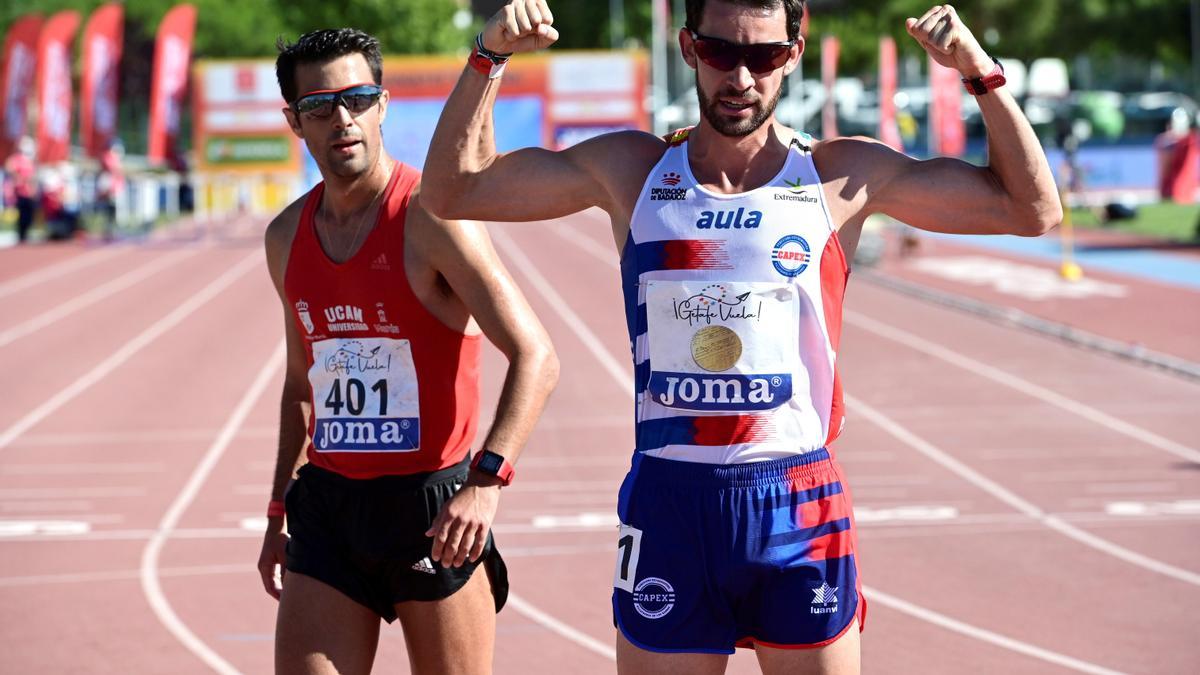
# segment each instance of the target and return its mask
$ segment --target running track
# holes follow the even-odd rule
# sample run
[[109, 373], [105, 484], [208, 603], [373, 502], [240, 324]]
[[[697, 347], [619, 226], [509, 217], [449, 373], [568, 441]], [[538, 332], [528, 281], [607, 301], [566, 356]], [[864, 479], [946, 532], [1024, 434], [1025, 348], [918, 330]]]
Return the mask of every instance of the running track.
[[[862, 567], [870, 608], [864, 642], [864, 670], [875, 673], [1193, 673], [1200, 662], [1194, 607], [1200, 604], [1200, 436], [1195, 423], [1200, 384], [962, 314], [851, 278], [841, 360], [849, 407], [848, 428], [836, 447], [849, 475], [859, 513]], [[5, 396], [0, 411], [0, 646], [7, 672], [270, 673], [275, 602], [262, 592], [255, 569], [273, 459], [281, 360], [281, 312], [264, 270], [257, 222], [238, 221], [202, 236], [182, 228], [151, 242], [104, 247], [46, 246], [0, 251], [0, 354]], [[563, 365], [561, 382], [519, 466], [519, 480], [505, 492], [495, 530], [511, 569], [514, 597], [499, 619], [496, 673], [613, 673], [610, 597], [614, 553], [615, 493], [631, 451], [631, 391], [627, 341], [611, 243], [604, 222], [591, 212], [558, 223], [494, 226], [495, 243], [555, 340]], [[408, 672], [400, 630], [391, 626], [381, 641], [376, 672]], [[486, 356], [484, 421], [498, 393], [503, 361], [490, 347]], [[728, 672], [757, 672], [752, 655], [740, 651]]]

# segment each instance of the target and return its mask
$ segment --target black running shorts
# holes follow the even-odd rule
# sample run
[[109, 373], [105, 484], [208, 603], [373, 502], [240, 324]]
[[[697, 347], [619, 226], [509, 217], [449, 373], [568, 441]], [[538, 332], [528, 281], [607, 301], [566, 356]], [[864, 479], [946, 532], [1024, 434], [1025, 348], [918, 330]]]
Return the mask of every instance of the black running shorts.
[[430, 559], [432, 539], [424, 534], [441, 508], [465, 482], [468, 466], [466, 459], [457, 465], [431, 473], [382, 477], [364, 480], [351, 479], [310, 464], [303, 466], [286, 496], [288, 540], [286, 569], [324, 582], [391, 622], [397, 618], [393, 605], [406, 601], [431, 601], [445, 599], [463, 587], [477, 567], [482, 565], [489, 574], [497, 613], [506, 602], [508, 591], [507, 570], [490, 534], [480, 560], [446, 568]]

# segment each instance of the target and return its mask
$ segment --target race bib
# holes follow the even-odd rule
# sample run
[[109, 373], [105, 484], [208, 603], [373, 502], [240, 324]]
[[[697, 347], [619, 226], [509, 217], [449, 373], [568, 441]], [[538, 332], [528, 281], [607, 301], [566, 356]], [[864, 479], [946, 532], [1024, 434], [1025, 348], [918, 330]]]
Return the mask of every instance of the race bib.
[[419, 405], [417, 379], [409, 341], [389, 338], [335, 339], [317, 341], [313, 346], [313, 364], [308, 372], [314, 399], [315, 427], [313, 437], [314, 448], [320, 452], [411, 452], [419, 449]]
[[653, 401], [669, 408], [697, 411], [758, 411], [776, 408], [791, 399], [794, 365], [798, 359], [798, 299], [796, 289], [788, 284], [747, 282], [677, 281], [648, 281], [646, 287], [649, 356], [651, 368], [649, 391]]

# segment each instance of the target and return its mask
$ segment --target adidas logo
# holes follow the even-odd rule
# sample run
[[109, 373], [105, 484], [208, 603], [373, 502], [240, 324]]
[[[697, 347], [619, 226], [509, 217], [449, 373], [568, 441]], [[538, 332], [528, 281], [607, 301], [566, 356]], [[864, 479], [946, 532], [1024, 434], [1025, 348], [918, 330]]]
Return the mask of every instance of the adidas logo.
[[390, 270], [391, 268], [385, 253], [382, 253], [374, 259], [371, 264], [371, 269], [382, 270]]
[[411, 567], [411, 569], [428, 574], [436, 574], [436, 570], [433, 566], [429, 557], [425, 557], [415, 563]]

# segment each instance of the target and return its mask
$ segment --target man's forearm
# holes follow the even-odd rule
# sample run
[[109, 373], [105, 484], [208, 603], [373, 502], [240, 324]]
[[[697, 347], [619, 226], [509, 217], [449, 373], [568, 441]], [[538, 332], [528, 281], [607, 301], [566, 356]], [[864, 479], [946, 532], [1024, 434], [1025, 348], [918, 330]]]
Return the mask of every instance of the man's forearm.
[[1011, 199], [1015, 212], [1019, 214], [1019, 222], [1013, 224], [1030, 233], [1039, 234], [1058, 224], [1062, 217], [1062, 210], [1055, 182], [1043, 149], [1034, 131], [1015, 100], [1005, 88], [1001, 87], [977, 98], [984, 119], [988, 141], [989, 167]]
[[558, 379], [558, 361], [552, 350], [548, 348], [519, 355], [510, 361], [493, 424], [487, 435], [483, 447], [503, 455], [511, 462], [515, 462], [524, 446]]
[[434, 213], [445, 218], [457, 217], [454, 211], [457, 195], [464, 193], [463, 183], [490, 163], [496, 154], [494, 131], [493, 108], [501, 79], [490, 79], [467, 66], [445, 105], [429, 147], [423, 173], [422, 190], [422, 203]]
[[280, 426], [277, 457], [271, 493], [271, 500], [282, 500], [296, 468], [307, 439], [306, 421], [303, 409], [305, 403], [285, 396], [281, 402]]

